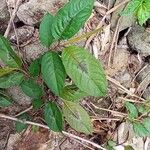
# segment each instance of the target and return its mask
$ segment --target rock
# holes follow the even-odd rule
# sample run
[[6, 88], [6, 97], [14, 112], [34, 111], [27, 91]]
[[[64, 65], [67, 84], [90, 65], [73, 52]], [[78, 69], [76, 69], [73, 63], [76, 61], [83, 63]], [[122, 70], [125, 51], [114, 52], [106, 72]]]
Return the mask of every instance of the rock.
[[34, 27], [30, 26], [23, 26], [21, 27], [16, 29], [17, 37], [16, 39], [16, 36], [14, 30], [10, 32], [9, 37], [10, 41], [14, 43], [17, 43], [17, 38], [18, 38], [19, 45], [20, 44], [21, 44], [27, 41], [34, 35], [34, 30], [35, 32]]
[[6, 2], [6, 0], [1, 0], [0, 3], [0, 34], [3, 34], [5, 31], [6, 30], [9, 19], [9, 14]]
[[138, 26], [136, 26], [132, 28], [127, 37], [129, 48], [130, 46], [131, 50], [136, 51], [143, 56], [147, 57], [148, 56], [150, 55], [150, 33], [146, 31], [144, 27]]
[[8, 89], [7, 88], [7, 92], [11, 97], [14, 101], [23, 106], [27, 106], [31, 104], [31, 98], [24, 94], [20, 87], [13, 87]]
[[22, 4], [19, 8], [17, 14], [18, 18], [26, 24], [29, 25], [35, 25], [35, 24], [39, 23], [45, 12], [49, 12], [53, 14], [62, 6], [68, 1], [66, 0], [29, 0], [29, 2]]
[[146, 100], [150, 100], [150, 85], [145, 91], [143, 95], [143, 96]]
[[[121, 31], [129, 27], [130, 27], [135, 24], [136, 20], [135, 16], [131, 15], [126, 16], [122, 16], [120, 17], [120, 13], [122, 12], [125, 7], [125, 5], [123, 5], [123, 6], [118, 8], [117, 10], [112, 13], [111, 23], [111, 27], [114, 31], [115, 29], [119, 18], [120, 18], [119, 27], [119, 31]], [[115, 5], [113, 6], [115, 6], [122, 2], [122, 0], [116, 0]]]
[[150, 81], [150, 66], [149, 64], [146, 68], [141, 71], [137, 77], [137, 81], [140, 83], [138, 88], [137, 91], [138, 93], [142, 93], [142, 91], [144, 91], [143, 96], [145, 99], [150, 100], [150, 85], [149, 87]]
[[24, 53], [26, 58], [24, 58], [28, 61], [34, 60], [43, 54], [47, 51], [49, 50], [43, 46], [42, 45], [39, 41], [37, 41], [35, 42], [27, 45], [23, 48], [22, 49], [23, 54]]

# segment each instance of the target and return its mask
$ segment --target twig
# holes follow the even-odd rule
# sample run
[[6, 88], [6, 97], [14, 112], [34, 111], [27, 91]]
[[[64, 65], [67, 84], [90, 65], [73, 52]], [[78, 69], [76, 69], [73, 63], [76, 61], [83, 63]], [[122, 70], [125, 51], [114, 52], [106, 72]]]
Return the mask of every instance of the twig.
[[146, 100], [134, 94], [123, 86], [117, 81], [116, 80], [112, 78], [107, 75], [107, 80], [108, 80], [117, 86], [123, 91], [127, 93], [129, 95], [139, 99], [143, 101], [144, 101]]
[[91, 105], [97, 109], [105, 111], [110, 112], [114, 114], [114, 113], [117, 114], [122, 117], [126, 117], [128, 115], [124, 113], [122, 113], [117, 111], [111, 110], [104, 108], [97, 107], [96, 105], [91, 102], [90, 103]]
[[4, 36], [7, 37], [8, 37], [9, 31], [10, 33], [11, 25], [12, 24], [14, 19], [15, 19], [16, 13], [22, 1], [23, 0], [18, 0], [16, 3], [15, 7], [10, 19], [6, 30]]
[[32, 106], [30, 106], [30, 107], [21, 112], [14, 116], [17, 117], [29, 111], [34, 107]]
[[[108, 62], [108, 67], [112, 66], [111, 65], [111, 61], [113, 53], [114, 44], [116, 43], [118, 42], [116, 42], [118, 38], [117, 39], [118, 35], [118, 32], [121, 18], [121, 16], [118, 20], [116, 28], [112, 41], [110, 48], [110, 50]], [[114, 52], [114, 54], [115, 54], [115, 53]]]
[[[8, 119], [14, 121], [30, 125], [32, 125], [44, 128], [49, 130], [49, 127], [48, 126], [33, 122], [29, 121], [24, 121], [17, 118], [8, 116], [3, 114], [0, 114], [0, 118]], [[82, 138], [73, 134], [69, 133], [65, 131], [62, 131], [62, 132], [64, 135], [69, 137], [70, 138], [74, 138], [72, 139], [76, 138], [75, 139], [80, 141], [83, 142], [90, 144], [93, 146], [102, 150], [106, 150], [106, 149], [99, 145], [95, 143], [88, 140]]]

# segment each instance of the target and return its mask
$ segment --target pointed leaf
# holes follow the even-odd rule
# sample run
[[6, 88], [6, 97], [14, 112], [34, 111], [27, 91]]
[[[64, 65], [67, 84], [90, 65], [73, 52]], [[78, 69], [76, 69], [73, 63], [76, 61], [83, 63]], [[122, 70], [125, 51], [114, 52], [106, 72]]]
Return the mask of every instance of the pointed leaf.
[[135, 134], [141, 137], [145, 137], [149, 135], [148, 131], [147, 130], [143, 125], [144, 124], [138, 123], [133, 123], [134, 132], [137, 133]]
[[65, 87], [64, 86], [64, 90], [63, 88], [61, 95], [59, 96], [65, 100], [76, 102], [79, 102], [81, 98], [82, 98], [88, 95], [87, 93], [81, 91], [74, 85], [69, 85]]
[[20, 85], [23, 80], [24, 76], [22, 73], [16, 72], [2, 77], [0, 77], [0, 88], [4, 88], [4, 89], [15, 86]]
[[54, 22], [54, 18], [51, 14], [47, 13], [43, 18], [42, 22], [41, 22], [39, 31], [40, 35], [38, 36], [40, 36], [40, 40], [43, 45], [47, 47], [48, 47], [53, 43], [54, 39], [52, 35], [52, 31], [51, 31], [53, 20]]
[[71, 102], [72, 101], [65, 101], [64, 103], [64, 107], [63, 112], [66, 120], [72, 128], [79, 132], [82, 132], [86, 134], [91, 134], [92, 132], [92, 125], [89, 115], [87, 113], [79, 104]]
[[55, 103], [51, 102], [50, 102], [45, 105], [44, 114], [45, 120], [49, 128], [55, 132], [61, 132], [63, 128], [63, 121], [62, 114], [59, 108]]
[[7, 67], [3, 68], [0, 68], [0, 77], [4, 76], [8, 74], [9, 74], [15, 70], [17, 70], [17, 68], [12, 68]]
[[41, 86], [37, 84], [34, 80], [30, 79], [28, 80], [24, 80], [21, 84], [21, 88], [25, 94], [32, 98], [36, 99], [41, 98], [43, 94], [43, 90]]
[[97, 60], [89, 53], [83, 48], [82, 48], [75, 46], [72, 46], [65, 48], [62, 54], [62, 60], [65, 67], [66, 71], [69, 76], [73, 81], [78, 88], [82, 91], [92, 96], [105, 96], [107, 92], [107, 83], [106, 76], [102, 67], [99, 61]]
[[138, 111], [136, 107], [131, 103], [130, 102], [126, 102], [125, 105], [129, 113], [129, 117], [132, 119], [133, 119], [138, 117]]
[[94, 0], [70, 0], [63, 8], [59, 10], [55, 17], [54, 22], [52, 26], [52, 35], [53, 35], [55, 39], [68, 39], [75, 35], [80, 29], [84, 24], [86, 20], [90, 17], [92, 10], [94, 2]]
[[55, 95], [60, 95], [61, 92], [64, 86], [65, 80], [66, 75], [64, 67], [62, 63], [61, 59], [57, 53], [53, 52], [48, 52], [43, 56], [42, 61], [41, 68], [42, 76], [44, 80], [47, 85]]
[[13, 50], [11, 47], [11, 46], [8, 40], [4, 37], [0, 35], [0, 59], [7, 65], [13, 68], [14, 66], [14, 68], [21, 67], [22, 63], [22, 62], [21, 60]]
[[2, 95], [0, 95], [0, 107], [7, 107], [11, 105], [12, 105], [12, 103], [9, 98]]
[[[16, 122], [15, 124], [15, 128], [18, 133], [22, 132], [23, 130], [27, 128], [27, 124], [22, 123], [20, 122]], [[30, 118], [28, 114], [25, 113], [21, 115], [18, 117], [18, 119], [23, 120], [29, 120]]]
[[29, 72], [31, 76], [35, 77], [39, 75], [40, 71], [40, 64], [39, 59], [34, 60], [30, 65], [29, 68]]
[[150, 136], [150, 118], [146, 118], [143, 120], [143, 124], [145, 128], [146, 128], [149, 133]]
[[32, 99], [32, 104], [34, 109], [38, 109], [43, 105], [43, 101], [40, 99], [34, 99], [33, 101]]

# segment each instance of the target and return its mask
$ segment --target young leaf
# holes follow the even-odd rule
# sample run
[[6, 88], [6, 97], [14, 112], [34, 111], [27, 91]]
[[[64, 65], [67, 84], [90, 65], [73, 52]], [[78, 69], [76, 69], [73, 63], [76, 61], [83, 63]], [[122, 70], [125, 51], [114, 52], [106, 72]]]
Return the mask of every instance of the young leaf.
[[129, 113], [129, 117], [132, 119], [139, 117], [138, 116], [138, 111], [136, 107], [131, 103], [130, 102], [126, 102], [125, 105], [125, 106], [127, 109]]
[[[23, 130], [27, 128], [27, 124], [22, 123], [20, 122], [16, 122], [15, 124], [15, 128], [18, 133], [22, 132]], [[29, 120], [30, 118], [28, 114], [25, 113], [23, 114], [22, 115], [18, 117], [18, 119], [23, 120]]]
[[15, 86], [20, 85], [23, 80], [24, 76], [23, 74], [18, 72], [14, 72], [14, 73], [1, 77], [0, 78], [0, 88], [4, 88], [4, 89]]
[[59, 96], [65, 100], [76, 102], [79, 102], [80, 99], [88, 95], [87, 93], [81, 91], [74, 85], [69, 85], [65, 87], [64, 86], [64, 90], [63, 88], [61, 95]]
[[135, 14], [137, 11], [141, 3], [141, 0], [131, 0], [125, 8], [121, 14], [122, 15], [128, 15]]
[[34, 80], [30, 79], [28, 80], [24, 80], [21, 84], [21, 88], [24, 93], [30, 97], [36, 99], [41, 98], [43, 94], [43, 90], [41, 86], [37, 84]]
[[134, 150], [132, 146], [128, 145], [124, 147], [125, 149], [123, 150]]
[[61, 59], [57, 53], [53, 52], [47, 52], [42, 58], [41, 68], [42, 76], [42, 77], [47, 85], [55, 95], [60, 95], [61, 92], [64, 86], [65, 80], [66, 75], [64, 67], [62, 63]]
[[40, 25], [40, 27], [39, 31], [40, 35], [38, 36], [40, 36], [40, 40], [43, 45], [47, 47], [48, 47], [53, 43], [54, 39], [52, 35], [52, 30], [51, 30], [54, 19], [54, 18], [51, 14], [47, 13], [44, 17]]
[[39, 75], [40, 71], [40, 64], [39, 59], [34, 60], [30, 65], [29, 68], [29, 72], [31, 76], [35, 77]]
[[9, 74], [15, 70], [17, 70], [17, 68], [12, 68], [7, 67], [3, 68], [0, 68], [0, 77], [4, 76], [8, 74]]
[[3, 95], [0, 95], [0, 107], [7, 107], [11, 105], [12, 105], [12, 103], [8, 97], [4, 97]]
[[150, 136], [150, 118], [145, 118], [143, 122], [144, 127], [146, 128], [149, 133]]
[[92, 125], [89, 115], [87, 113], [79, 104], [71, 102], [72, 101], [65, 101], [64, 103], [64, 107], [63, 112], [66, 120], [72, 128], [79, 132], [82, 132], [86, 134], [91, 134], [92, 132]]
[[107, 83], [106, 76], [102, 67], [99, 61], [95, 58], [83, 48], [82, 48], [75, 46], [71, 46], [66, 48], [65, 48], [62, 54], [62, 60], [65, 67], [66, 71], [69, 76], [73, 81], [78, 88], [82, 91], [92, 96], [105, 96], [107, 92]]
[[142, 123], [133, 123], [134, 132], [139, 136], [142, 137], [148, 136], [149, 134], [147, 130], [143, 125]]
[[55, 39], [68, 39], [75, 35], [80, 29], [84, 24], [86, 20], [90, 17], [92, 10], [94, 2], [94, 0], [70, 0], [63, 8], [59, 10], [55, 17], [54, 22], [52, 25], [52, 35], [53, 35]]
[[59, 108], [55, 103], [51, 102], [50, 102], [46, 104], [44, 110], [44, 114], [45, 120], [49, 128], [55, 132], [61, 132], [63, 128], [63, 121], [62, 114]]
[[38, 109], [43, 105], [43, 101], [40, 99], [34, 99], [33, 101], [32, 99], [32, 104], [34, 109]]
[[[143, 25], [150, 17], [150, 11], [148, 7], [147, 9], [147, 4], [142, 3], [144, 4], [140, 5], [140, 6], [137, 13], [138, 20], [140, 25]], [[148, 3], [150, 3], [149, 1]]]
[[4, 63], [10, 67], [15, 68], [21, 67], [22, 63], [22, 62], [21, 60], [13, 50], [11, 47], [10, 43], [9, 42], [6, 38], [1, 35], [0, 36], [0, 58]]

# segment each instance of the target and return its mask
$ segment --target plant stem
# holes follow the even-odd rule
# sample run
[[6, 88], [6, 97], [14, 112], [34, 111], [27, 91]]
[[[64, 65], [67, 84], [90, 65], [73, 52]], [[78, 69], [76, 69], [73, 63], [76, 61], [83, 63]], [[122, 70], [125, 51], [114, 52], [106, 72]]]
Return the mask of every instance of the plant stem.
[[76, 43], [86, 38], [90, 37], [90, 36], [99, 32], [103, 29], [102, 28], [103, 27], [98, 28], [92, 31], [86, 33], [80, 36], [78, 36], [74, 38], [70, 39], [65, 43], [62, 45], [66, 46]]

